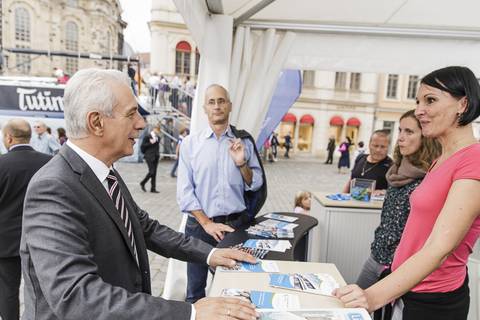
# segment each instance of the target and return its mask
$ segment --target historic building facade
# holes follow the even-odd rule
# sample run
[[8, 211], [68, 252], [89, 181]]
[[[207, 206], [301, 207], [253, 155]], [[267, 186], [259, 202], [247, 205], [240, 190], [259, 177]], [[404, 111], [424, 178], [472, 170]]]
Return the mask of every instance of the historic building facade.
[[373, 129], [374, 123], [374, 114], [376, 106], [378, 82], [378, 75], [371, 73], [365, 73], [318, 71], [303, 71], [303, 87], [301, 95], [283, 119], [278, 129], [279, 136], [281, 142], [287, 132], [292, 136], [294, 149], [301, 153], [308, 153], [322, 157], [326, 152], [329, 137], [334, 137], [338, 145], [342, 141], [348, 136], [355, 143], [362, 141], [367, 141]]
[[[121, 54], [123, 46], [123, 31], [127, 24], [121, 18], [122, 9], [118, 0], [2, 0], [1, 38], [3, 49], [16, 48], [27, 48], [35, 50], [56, 51], [61, 51], [73, 53], [87, 53], [107, 56]], [[4, 67], [4, 75], [51, 76], [55, 67], [71, 75], [79, 69], [90, 67], [115, 67], [112, 61], [106, 61], [50, 56], [16, 54], [4, 51], [6, 63]]]
[[181, 76], [188, 76], [195, 78], [198, 73], [199, 68], [200, 54], [181, 16], [177, 11], [173, 1], [169, 0], [152, 0], [151, 19], [149, 24], [151, 35], [151, 43], [150, 72], [170, 76], [175, 74]]

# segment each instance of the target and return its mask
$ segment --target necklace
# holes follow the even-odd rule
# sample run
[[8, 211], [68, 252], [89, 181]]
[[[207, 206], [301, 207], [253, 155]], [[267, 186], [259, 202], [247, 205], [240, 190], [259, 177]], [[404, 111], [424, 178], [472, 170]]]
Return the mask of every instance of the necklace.
[[375, 163], [375, 164], [367, 169], [366, 168], [367, 163], [368, 163], [367, 159], [365, 159], [365, 161], [363, 165], [361, 175], [362, 177], [367, 173], [377, 166], [380, 162]]

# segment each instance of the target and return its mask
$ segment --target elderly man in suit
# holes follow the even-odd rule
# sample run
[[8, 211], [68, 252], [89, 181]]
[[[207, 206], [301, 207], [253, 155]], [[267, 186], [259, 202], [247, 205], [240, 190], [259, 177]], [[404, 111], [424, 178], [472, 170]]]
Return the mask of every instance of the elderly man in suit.
[[22, 268], [25, 281], [25, 310], [24, 319], [166, 319], [254, 319], [257, 315], [252, 304], [233, 298], [208, 298], [200, 300], [193, 305], [185, 302], [165, 300], [151, 295], [150, 275], [147, 248], [166, 257], [197, 262], [205, 262], [214, 267], [220, 265], [233, 266], [236, 260], [255, 262], [254, 257], [233, 249], [217, 249], [197, 239], [186, 237], [153, 220], [136, 204], [119, 174], [111, 165], [120, 158], [133, 153], [133, 146], [140, 131], [146, 124], [139, 114], [137, 103], [129, 86], [129, 80], [122, 72], [111, 70], [85, 69], [76, 73], [67, 84], [64, 97], [64, 107], [66, 126], [70, 138], [57, 155], [33, 177], [27, 191], [25, 201], [21, 248]]
[[24, 199], [28, 183], [37, 170], [47, 163], [52, 156], [35, 151], [29, 144], [32, 132], [29, 123], [22, 119], [10, 119], [2, 129], [4, 146], [10, 151], [0, 157], [0, 318], [7, 320], [19, 319], [19, 291], [21, 275], [21, 269], [19, 249], [22, 223], [22, 216]]

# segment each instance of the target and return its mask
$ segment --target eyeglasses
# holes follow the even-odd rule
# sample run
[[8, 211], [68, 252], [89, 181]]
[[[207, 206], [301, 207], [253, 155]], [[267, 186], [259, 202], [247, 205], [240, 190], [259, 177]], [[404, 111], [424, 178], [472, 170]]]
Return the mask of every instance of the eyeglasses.
[[212, 99], [208, 100], [207, 105], [210, 106], [214, 106], [216, 105], [221, 106], [225, 105], [228, 101], [223, 98], [220, 98], [216, 100], [214, 99]]

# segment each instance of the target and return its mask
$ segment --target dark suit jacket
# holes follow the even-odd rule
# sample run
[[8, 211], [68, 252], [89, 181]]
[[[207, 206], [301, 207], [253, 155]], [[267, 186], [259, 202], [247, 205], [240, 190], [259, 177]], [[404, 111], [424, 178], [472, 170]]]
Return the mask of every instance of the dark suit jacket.
[[119, 175], [119, 184], [127, 206], [136, 242], [139, 262], [138, 267], [129, 242], [128, 237], [118, 212], [104, 187], [87, 164], [65, 144], [57, 156], [39, 171], [32, 179], [26, 193], [21, 247], [22, 269], [25, 281], [25, 319], [189, 319], [192, 307], [186, 302], [168, 301], [150, 295], [151, 289], [147, 248], [166, 257], [205, 263], [212, 246], [193, 238], [188, 238], [149, 218], [148, 214], [137, 206]]
[[29, 146], [19, 146], [14, 148], [6, 154], [0, 156], [0, 258], [19, 256], [19, 250], [21, 231], [23, 206], [25, 194], [29, 181], [36, 172], [51, 159], [50, 155], [38, 152]]
[[146, 161], [151, 161], [158, 160], [159, 156], [159, 148], [160, 138], [158, 137], [156, 142], [152, 144], [150, 141], [151, 136], [151, 132], [150, 134], [145, 135], [142, 141], [142, 145], [141, 149], [144, 150], [144, 157]]

